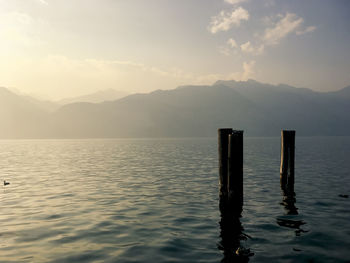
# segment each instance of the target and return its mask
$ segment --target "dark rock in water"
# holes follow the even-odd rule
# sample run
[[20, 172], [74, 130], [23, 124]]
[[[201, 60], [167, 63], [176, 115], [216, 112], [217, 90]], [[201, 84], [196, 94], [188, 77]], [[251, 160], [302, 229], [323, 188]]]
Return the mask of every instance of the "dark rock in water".
[[350, 196], [348, 195], [339, 194], [339, 197], [346, 198], [348, 198]]

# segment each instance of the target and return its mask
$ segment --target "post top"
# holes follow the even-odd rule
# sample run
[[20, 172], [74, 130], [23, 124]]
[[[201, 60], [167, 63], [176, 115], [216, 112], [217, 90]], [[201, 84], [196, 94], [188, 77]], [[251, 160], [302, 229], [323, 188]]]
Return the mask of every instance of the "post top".
[[296, 131], [294, 130], [283, 130], [282, 128], [281, 133], [296, 133]]
[[219, 128], [218, 131], [218, 133], [223, 133], [238, 134], [243, 134], [244, 131], [242, 130], [234, 130], [231, 128]]
[[218, 129], [218, 135], [221, 136], [226, 136], [232, 133], [232, 129], [230, 128], [220, 128], [222, 129]]

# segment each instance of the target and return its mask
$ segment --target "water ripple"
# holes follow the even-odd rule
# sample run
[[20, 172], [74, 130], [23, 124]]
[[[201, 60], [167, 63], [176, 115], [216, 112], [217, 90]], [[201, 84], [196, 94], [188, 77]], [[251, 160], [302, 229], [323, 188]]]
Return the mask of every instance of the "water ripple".
[[[0, 219], [0, 262], [220, 262], [225, 256], [219, 248], [221, 243], [220, 216], [218, 195], [217, 140], [207, 139], [74, 140], [38, 140], [0, 141], [0, 175], [11, 183], [0, 191], [1, 208]], [[279, 138], [246, 138], [244, 152], [244, 209], [239, 222], [244, 229], [245, 239], [239, 242], [254, 253], [249, 262], [350, 262], [349, 199], [340, 196], [350, 194], [350, 165], [347, 158], [350, 154], [350, 137], [337, 138], [297, 138], [295, 196], [289, 197], [284, 195], [279, 182]]]

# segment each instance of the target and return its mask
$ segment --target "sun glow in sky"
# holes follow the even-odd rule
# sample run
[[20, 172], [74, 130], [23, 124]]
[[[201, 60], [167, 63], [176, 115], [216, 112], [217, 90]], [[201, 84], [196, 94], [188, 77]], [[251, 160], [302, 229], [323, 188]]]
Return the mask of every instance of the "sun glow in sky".
[[0, 86], [14, 88], [24, 93], [38, 95], [45, 98], [58, 99], [65, 97], [76, 96], [108, 88], [129, 92], [147, 92], [158, 89], [172, 89], [179, 85], [194, 84], [211, 84], [219, 79], [246, 80], [250, 78], [273, 84], [282, 83], [324, 91], [337, 90], [350, 84], [350, 0], [295, 0], [291, 1], [271, 0], [88, 0], [0, 0]]

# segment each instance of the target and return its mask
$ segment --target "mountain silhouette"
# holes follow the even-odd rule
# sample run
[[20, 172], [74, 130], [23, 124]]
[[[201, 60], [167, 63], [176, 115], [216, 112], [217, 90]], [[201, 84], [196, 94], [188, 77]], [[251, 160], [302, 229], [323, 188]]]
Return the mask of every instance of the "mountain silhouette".
[[[21, 133], [13, 133], [15, 138], [21, 137], [50, 138], [103, 138], [126, 137], [191, 137], [216, 136], [217, 129], [221, 127], [230, 127], [244, 130], [247, 136], [279, 136], [281, 129], [296, 129], [298, 136], [350, 135], [350, 102], [350, 86], [335, 92], [322, 93], [303, 88], [297, 88], [283, 84], [279, 85], [265, 84], [252, 80], [242, 82], [232, 81], [218, 81], [210, 86], [182, 86], [172, 90], [159, 90], [145, 94], [134, 94], [117, 100], [98, 103], [79, 102], [65, 105], [53, 112], [44, 112], [26, 101], [25, 107], [32, 109], [25, 112], [19, 111], [18, 116], [22, 114], [28, 119], [15, 127], [24, 127]], [[24, 101], [13, 101], [8, 107], [23, 109]], [[12, 126], [7, 128], [6, 136], [11, 137]], [[23, 118], [19, 118], [11, 120], [15, 123]], [[2, 102], [2, 93], [0, 93], [0, 102]], [[0, 136], [5, 136], [2, 132]]]
[[24, 138], [41, 137], [46, 134], [45, 129], [45, 123], [47, 122], [49, 114], [41, 105], [38, 105], [38, 102], [34, 99], [29, 99], [29, 97], [25, 96], [18, 95], [12, 92], [5, 88], [0, 87], [0, 119], [1, 123], [0, 127], [0, 138]]
[[130, 95], [127, 93], [122, 91], [118, 91], [113, 89], [106, 89], [104, 90], [100, 90], [96, 92], [89, 94], [81, 96], [62, 99], [57, 102], [58, 104], [62, 105], [79, 102], [83, 102], [98, 103], [106, 101], [111, 101], [119, 99], [128, 95]]

